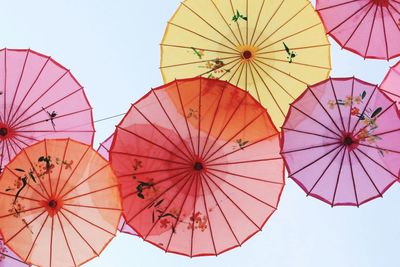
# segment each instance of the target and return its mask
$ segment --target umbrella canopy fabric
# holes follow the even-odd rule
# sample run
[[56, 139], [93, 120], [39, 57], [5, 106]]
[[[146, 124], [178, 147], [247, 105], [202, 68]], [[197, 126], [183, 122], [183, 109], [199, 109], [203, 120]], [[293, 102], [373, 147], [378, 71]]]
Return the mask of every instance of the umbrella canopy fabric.
[[0, 240], [0, 267], [27, 267], [30, 265], [25, 264], [22, 260], [18, 258], [18, 256], [13, 253], [10, 249], [6, 247], [1, 239]]
[[398, 179], [400, 154], [400, 123], [399, 114], [395, 103], [376, 86], [354, 78], [336, 78], [326, 80], [307, 89], [292, 105], [282, 130], [283, 141], [282, 152], [290, 177], [309, 195], [313, 196], [333, 206], [342, 205], [349, 205], [358, 206], [383, 195], [386, 190]]
[[398, 108], [400, 108], [400, 62], [398, 62], [395, 66], [391, 67], [389, 71], [380, 86], [381, 90], [383, 91], [395, 101]]
[[69, 137], [88, 144], [92, 144], [94, 135], [94, 128], [91, 107], [85, 95], [83, 88], [73, 76], [70, 71], [49, 57], [38, 53], [32, 50], [2, 49], [0, 55], [0, 170], [22, 149], [45, 138], [65, 138]]
[[178, 80], [152, 90], [140, 100], [134, 104], [117, 128], [110, 152], [110, 161], [121, 184], [124, 213], [127, 223], [146, 241], [166, 251], [192, 257], [210, 255], [217, 255], [241, 245], [263, 227], [277, 207], [284, 184], [284, 175], [283, 162], [279, 154], [280, 146], [279, 134], [266, 111], [250, 94], [226, 82], [202, 78], [193, 78], [184, 80]]
[[2, 198], [0, 205], [0, 228], [5, 244], [17, 254], [23, 261], [33, 265], [42, 266], [79, 266], [100, 254], [115, 235], [121, 215], [121, 203], [119, 185], [109, 163], [88, 145], [68, 139], [49, 140], [45, 139], [21, 151], [6, 167], [0, 179], [0, 194]]
[[396, 0], [316, 0], [316, 8], [322, 19], [328, 34], [337, 41], [340, 46], [365, 58], [382, 59], [388, 60], [396, 57], [400, 55], [400, 2]]
[[[112, 144], [114, 135], [113, 134], [106, 139], [106, 140], [101, 143], [100, 143], [99, 147], [97, 151], [107, 160], [109, 160], [109, 151]], [[133, 229], [127, 224], [126, 223], [124, 218], [122, 216], [121, 219], [118, 229], [119, 231], [124, 233], [133, 235], [137, 235]]]
[[275, 125], [280, 127], [289, 108], [289, 104], [305, 90], [308, 84], [312, 84], [328, 78], [330, 70], [330, 45], [320, 18], [308, 0], [284, 0], [276, 1], [254, 0], [209, 0], [205, 1], [191, 0], [184, 0], [169, 22], [161, 46], [161, 69], [164, 82], [170, 82], [176, 78], [188, 78], [198, 76], [226, 80], [235, 85], [250, 92], [268, 111]]

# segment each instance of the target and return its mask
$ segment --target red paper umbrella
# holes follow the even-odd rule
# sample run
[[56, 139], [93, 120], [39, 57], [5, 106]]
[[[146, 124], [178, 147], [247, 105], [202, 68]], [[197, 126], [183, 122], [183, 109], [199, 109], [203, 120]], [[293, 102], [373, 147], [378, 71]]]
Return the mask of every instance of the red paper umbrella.
[[0, 240], [0, 267], [25, 267], [29, 266], [20, 259], [19, 259], [17, 255], [10, 250], [10, 249], [5, 246], [2, 240]]
[[1, 49], [0, 55], [0, 169], [5, 165], [20, 151], [29, 145], [45, 138], [62, 138], [69, 137], [88, 144], [92, 144], [94, 133], [94, 129], [91, 109], [82, 87], [71, 74], [69, 70], [63, 67], [51, 58], [30, 50]]
[[400, 106], [400, 62], [398, 62], [395, 66], [391, 67], [389, 72], [388, 72], [381, 85], [380, 84], [380, 88], [392, 98], [396, 102], [398, 109]]
[[391, 59], [400, 55], [400, 1], [396, 0], [316, 0], [316, 8], [322, 19], [328, 34], [336, 40], [342, 47], [355, 53], [365, 58], [387, 59]]
[[133, 105], [116, 130], [112, 147], [110, 151], [110, 160], [122, 186], [124, 214], [128, 224], [145, 240], [166, 251], [188, 256], [218, 255], [242, 244], [262, 228], [277, 207], [284, 184], [283, 163], [279, 154], [279, 134], [266, 111], [250, 94], [226, 82], [201, 78], [178, 80], [153, 90]]
[[288, 116], [283, 127], [283, 143], [282, 152], [290, 177], [303, 188], [306, 193], [334, 206], [339, 205], [349, 205], [358, 206], [382, 195], [398, 179], [400, 155], [400, 118], [395, 103], [386, 96], [378, 87], [354, 78], [327, 79], [307, 89], [292, 105]]
[[[101, 143], [98, 149], [98, 151], [105, 159], [109, 160], [109, 152], [113, 139], [114, 135], [111, 135], [111, 136]], [[126, 223], [124, 218], [122, 216], [121, 219], [118, 229], [119, 231], [124, 233], [133, 235], [137, 235], [135, 231], [127, 224]]]

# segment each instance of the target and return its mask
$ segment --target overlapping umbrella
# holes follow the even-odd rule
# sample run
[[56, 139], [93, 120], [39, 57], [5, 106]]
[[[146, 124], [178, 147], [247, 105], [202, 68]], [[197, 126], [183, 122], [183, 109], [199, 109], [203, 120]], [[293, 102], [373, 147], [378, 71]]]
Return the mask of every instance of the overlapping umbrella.
[[340, 46], [357, 54], [365, 58], [385, 59], [389, 60], [400, 55], [400, 2], [397, 0], [316, 0], [316, 8], [322, 19], [326, 28], [327, 33], [337, 41]]
[[279, 153], [279, 135], [265, 109], [248, 93], [226, 82], [201, 78], [194, 78], [185, 80], [178, 80], [153, 90], [133, 105], [116, 130], [110, 153], [111, 163], [121, 183], [124, 212], [127, 223], [145, 240], [166, 251], [188, 256], [218, 255], [242, 244], [261, 229], [276, 209], [284, 183], [283, 163]]
[[161, 69], [165, 83], [178, 78], [189, 78], [197, 76], [226, 80], [239, 87], [247, 90], [267, 109], [275, 125], [281, 126], [289, 108], [289, 104], [306, 89], [307, 84], [312, 84], [327, 78], [330, 70], [330, 45], [326, 36], [321, 20], [308, 0], [284, 0], [276, 1], [254, 0], [237, 0], [233, 1], [225, 0], [184, 0], [169, 22], [161, 46]]
[[376, 86], [354, 78], [336, 78], [326, 80], [309, 88], [292, 105], [282, 130], [283, 140], [282, 154], [286, 163], [289, 175], [306, 193], [334, 206], [339, 205], [349, 205], [358, 206], [382, 195], [398, 178], [399, 173], [400, 149], [400, 118], [395, 103]]
[[395, 66], [391, 67], [380, 86], [381, 90], [383, 91], [391, 97], [396, 103], [398, 108], [400, 107], [400, 62], [398, 62]]
[[2, 49], [0, 55], [0, 170], [22, 149], [45, 138], [64, 138], [69, 137], [88, 144], [93, 144], [94, 130], [91, 108], [82, 87], [72, 75], [70, 71], [49, 57], [38, 53], [32, 50]]
[[[109, 152], [113, 139], [114, 135], [111, 135], [104, 141], [99, 145], [98, 152], [107, 160], [109, 160]], [[124, 218], [122, 216], [121, 219], [118, 229], [119, 231], [127, 234], [136, 235], [135, 231], [127, 224], [126, 223]]]
[[25, 262], [39, 266], [78, 266], [99, 255], [115, 235], [121, 215], [121, 202], [118, 182], [108, 162], [89, 146], [69, 139], [59, 139], [55, 140], [44, 140], [22, 150], [5, 168], [0, 180], [0, 193], [2, 200], [0, 204], [0, 227], [4, 242], [12, 250]]
[[0, 267], [26, 267], [30, 265], [25, 264], [22, 260], [18, 258], [18, 256], [13, 253], [10, 249], [5, 246], [2, 240], [0, 240]]

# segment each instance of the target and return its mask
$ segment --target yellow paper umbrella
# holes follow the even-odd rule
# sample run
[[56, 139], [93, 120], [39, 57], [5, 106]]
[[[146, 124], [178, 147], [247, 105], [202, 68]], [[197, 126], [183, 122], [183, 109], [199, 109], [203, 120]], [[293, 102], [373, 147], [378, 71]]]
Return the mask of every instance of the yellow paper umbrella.
[[161, 66], [164, 82], [169, 82], [177, 78], [184, 78], [198, 76], [226, 80], [239, 87], [247, 90], [267, 108], [275, 124], [280, 127], [289, 108], [289, 104], [305, 90], [308, 84], [313, 84], [327, 78], [330, 71], [330, 46], [320, 19], [309, 0], [184, 0], [168, 24], [161, 46]]

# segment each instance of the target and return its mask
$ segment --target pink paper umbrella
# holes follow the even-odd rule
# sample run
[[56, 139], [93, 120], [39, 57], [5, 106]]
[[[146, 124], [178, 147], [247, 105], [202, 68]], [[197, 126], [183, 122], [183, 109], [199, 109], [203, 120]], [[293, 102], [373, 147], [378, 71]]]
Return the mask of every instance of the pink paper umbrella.
[[380, 88], [392, 98], [397, 103], [397, 107], [400, 108], [400, 62], [398, 62], [395, 66], [391, 67], [390, 71], [388, 72], [381, 85], [380, 84]]
[[31, 144], [46, 138], [69, 138], [92, 145], [94, 134], [94, 128], [91, 108], [82, 87], [69, 71], [51, 58], [30, 50], [2, 49], [0, 55], [0, 167], [4, 166], [20, 151]]
[[0, 267], [26, 267], [30, 265], [25, 264], [22, 260], [18, 258], [18, 256], [13, 253], [10, 249], [6, 247], [1, 239], [0, 240]]
[[342, 205], [358, 206], [383, 195], [386, 190], [398, 179], [400, 156], [400, 117], [395, 103], [376, 86], [354, 78], [336, 78], [327, 80], [310, 87], [292, 104], [282, 130], [283, 139], [282, 152], [290, 177], [309, 195], [313, 196], [333, 206]]
[[385, 59], [389, 60], [400, 55], [400, 0], [316, 0], [316, 8], [322, 19], [328, 34], [336, 40], [342, 47], [355, 53], [365, 58]]
[[[104, 141], [99, 145], [98, 151], [105, 159], [109, 160], [109, 151], [113, 141], [114, 135], [113, 133], [111, 136], [110, 136]], [[118, 229], [120, 232], [132, 235], [137, 235], [135, 231], [127, 224], [126, 225], [125, 218], [123, 217], [121, 217], [120, 223]]]

